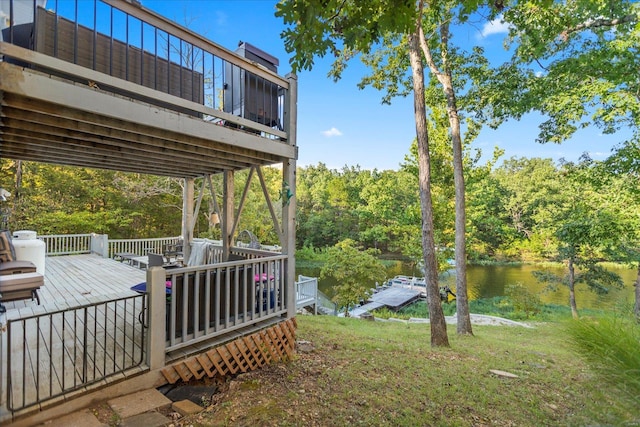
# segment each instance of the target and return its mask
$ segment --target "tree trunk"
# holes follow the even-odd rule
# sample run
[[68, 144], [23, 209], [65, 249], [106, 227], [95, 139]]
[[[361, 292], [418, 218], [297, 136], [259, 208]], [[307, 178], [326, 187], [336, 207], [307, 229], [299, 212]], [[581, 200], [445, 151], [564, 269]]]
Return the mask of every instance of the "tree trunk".
[[569, 276], [568, 284], [569, 290], [569, 299], [572, 315], [575, 320], [579, 317], [578, 314], [576, 301], [575, 296], [575, 272], [573, 260], [571, 257], [568, 262]]
[[637, 320], [640, 322], [640, 261], [638, 264], [637, 276], [635, 284], [634, 283], [635, 289], [635, 299], [634, 312]]
[[419, 31], [421, 47], [428, 65], [432, 74], [436, 76], [442, 86], [446, 98], [449, 123], [452, 139], [455, 195], [455, 249], [456, 283], [457, 333], [462, 334], [473, 335], [469, 311], [466, 275], [466, 223], [465, 190], [462, 146], [459, 117], [452, 75], [448, 60], [449, 21], [445, 21], [440, 27], [440, 39], [442, 63], [442, 70], [438, 68], [433, 59], [432, 53], [422, 31]]
[[455, 254], [456, 278], [457, 334], [473, 335], [469, 310], [466, 273], [466, 223], [465, 200], [465, 188], [463, 164], [462, 144], [460, 130], [460, 123], [452, 80], [449, 70], [442, 77], [441, 82], [443, 86], [447, 101], [447, 107], [452, 139], [455, 195]]
[[446, 325], [439, 294], [437, 265], [435, 253], [435, 240], [434, 235], [432, 202], [430, 184], [430, 161], [426, 115], [424, 80], [424, 73], [417, 34], [410, 34], [409, 39], [409, 52], [413, 79], [415, 120], [418, 145], [419, 187], [422, 215], [422, 238], [423, 254], [425, 265], [425, 278], [430, 321], [431, 337], [431, 346], [436, 347], [449, 346]]

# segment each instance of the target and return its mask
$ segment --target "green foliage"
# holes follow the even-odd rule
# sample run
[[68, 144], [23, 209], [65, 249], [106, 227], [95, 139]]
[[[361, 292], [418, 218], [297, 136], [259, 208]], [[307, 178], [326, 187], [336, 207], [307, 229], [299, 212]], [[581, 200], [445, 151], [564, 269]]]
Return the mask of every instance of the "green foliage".
[[347, 239], [328, 249], [327, 253], [328, 257], [327, 261], [322, 268], [320, 274], [320, 278], [333, 277], [338, 283], [334, 288], [335, 295], [333, 299], [343, 310], [347, 314], [349, 309], [367, 297], [369, 290], [374, 282], [384, 275], [384, 265], [377, 259], [375, 250], [362, 251], [357, 247], [355, 242]]
[[296, 261], [300, 260], [301, 261], [326, 261], [327, 257], [327, 253], [326, 249], [319, 249], [312, 246], [305, 246], [296, 250]]
[[629, 312], [617, 315], [599, 316], [594, 318], [575, 320], [567, 324], [567, 331], [576, 350], [590, 365], [599, 375], [600, 379], [617, 390], [626, 400], [632, 409], [637, 409], [637, 405], [640, 400], [640, 327]]
[[[502, 18], [511, 26], [509, 41], [514, 53], [512, 62], [501, 69], [496, 80], [500, 82], [491, 88], [494, 93], [493, 111], [517, 117], [528, 111], [539, 111], [548, 118], [540, 126], [540, 142], [561, 142], [589, 124], [596, 124], [606, 133], [613, 133], [621, 129], [631, 129], [634, 137], [626, 143], [636, 144], [640, 135], [640, 102], [638, 96], [639, 82], [636, 77], [639, 63], [638, 46], [640, 42], [639, 9], [637, 2], [630, 0], [611, 1], [607, 0], [579, 0], [568, 2], [517, 2], [505, 10]], [[522, 77], [518, 80], [513, 79], [518, 73]], [[508, 93], [506, 97], [499, 96]]]
[[347, 61], [354, 52], [368, 52], [387, 32], [406, 33], [415, 22], [415, 5], [413, 1], [405, 0], [390, 2], [383, 0], [372, 0], [365, 2], [353, 0], [281, 0], [276, 7], [276, 16], [281, 17], [287, 28], [281, 33], [287, 52], [294, 53], [290, 60], [294, 72], [312, 68], [316, 56], [323, 57], [329, 53], [337, 59], [334, 65], [334, 75], [338, 79]]
[[507, 298], [508, 298], [512, 305], [515, 313], [523, 313], [526, 318], [537, 315], [540, 312], [542, 304], [540, 297], [528, 289], [521, 283], [507, 285], [505, 290]]

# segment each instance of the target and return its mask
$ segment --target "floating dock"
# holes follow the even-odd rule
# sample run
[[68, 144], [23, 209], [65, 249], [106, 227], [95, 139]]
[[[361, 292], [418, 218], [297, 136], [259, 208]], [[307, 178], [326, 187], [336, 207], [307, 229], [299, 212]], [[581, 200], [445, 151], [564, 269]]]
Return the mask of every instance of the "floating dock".
[[383, 307], [386, 307], [393, 311], [396, 311], [414, 302], [419, 299], [421, 295], [421, 291], [417, 289], [408, 289], [400, 287], [390, 286], [392, 287], [384, 288], [372, 295], [367, 303], [352, 310], [349, 313], [351, 317], [359, 317], [364, 314]]

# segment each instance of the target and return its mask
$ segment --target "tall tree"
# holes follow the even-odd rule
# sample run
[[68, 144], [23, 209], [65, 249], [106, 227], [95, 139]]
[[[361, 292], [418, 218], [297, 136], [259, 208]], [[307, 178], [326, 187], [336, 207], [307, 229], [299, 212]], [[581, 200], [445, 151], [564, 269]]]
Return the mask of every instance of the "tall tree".
[[[483, 108], [481, 104], [468, 100], [481, 90], [474, 87], [482, 84], [488, 74], [488, 63], [481, 48], [475, 48], [469, 53], [454, 45], [450, 27], [466, 22], [472, 12], [477, 10], [478, 3], [453, 0], [432, 0], [418, 3], [420, 24], [417, 28], [420, 47], [429, 74], [428, 79], [426, 103], [436, 128], [440, 126], [439, 115], [441, 109], [446, 112], [446, 136], [452, 156], [451, 160], [455, 203], [455, 243], [457, 303], [457, 329], [459, 334], [472, 334], [467, 294], [466, 271], [466, 234], [467, 230], [465, 188], [465, 152], [461, 129], [462, 111], [471, 112], [466, 120], [466, 144], [470, 143], [479, 131], [480, 123], [469, 119], [477, 115], [473, 108]], [[373, 70], [372, 75], [364, 78], [360, 86], [370, 85], [379, 89], [386, 89], [387, 93], [383, 99], [387, 103], [392, 97], [405, 94], [409, 85], [402, 58], [407, 43], [397, 34], [386, 34], [381, 49], [366, 56], [363, 61]]]
[[618, 275], [603, 268], [598, 262], [609, 259], [619, 260], [624, 255], [623, 244], [632, 231], [628, 215], [621, 212], [622, 204], [617, 201], [616, 190], [610, 192], [603, 188], [599, 188], [592, 182], [594, 177], [594, 163], [588, 157], [584, 156], [579, 164], [565, 163], [562, 167], [565, 186], [569, 188], [565, 199], [553, 214], [553, 224], [558, 247], [557, 254], [559, 259], [567, 263], [567, 274], [563, 278], [548, 274], [536, 274], [543, 281], [566, 284], [569, 290], [569, 302], [573, 316], [577, 319], [576, 287], [577, 283], [584, 283], [593, 291], [600, 294], [608, 293], [611, 287], [623, 287], [622, 281]]
[[423, 230], [423, 248], [426, 270], [427, 290], [430, 312], [431, 346], [449, 346], [446, 325], [439, 299], [435, 253], [429, 177], [429, 164], [428, 139], [424, 98], [424, 75], [419, 41], [423, 6], [422, 0], [417, 6], [413, 1], [390, 2], [383, 0], [370, 0], [366, 4], [353, 0], [283, 0], [278, 4], [276, 15], [282, 17], [287, 27], [282, 34], [287, 51], [295, 53], [290, 62], [294, 70], [311, 69], [316, 56], [322, 56], [329, 52], [336, 58], [332, 72], [335, 78], [339, 78], [347, 60], [359, 53], [368, 53], [388, 32], [409, 37], [409, 51], [414, 88], [414, 103], [419, 151], [420, 177], [420, 191], [422, 204]]
[[485, 111], [501, 119], [508, 117], [518, 118], [531, 111], [541, 112], [546, 117], [540, 126], [539, 142], [561, 142], [572, 136], [576, 131], [592, 124], [601, 128], [604, 133], [611, 134], [620, 130], [631, 131], [631, 137], [621, 142], [637, 146], [640, 139], [640, 80], [637, 75], [640, 64], [640, 4], [633, 0], [565, 0], [561, 1], [519, 1], [504, 2], [503, 14], [499, 18], [510, 27], [507, 45], [514, 48], [512, 60], [501, 68], [494, 81], [486, 85], [487, 92], [483, 99], [488, 107]]

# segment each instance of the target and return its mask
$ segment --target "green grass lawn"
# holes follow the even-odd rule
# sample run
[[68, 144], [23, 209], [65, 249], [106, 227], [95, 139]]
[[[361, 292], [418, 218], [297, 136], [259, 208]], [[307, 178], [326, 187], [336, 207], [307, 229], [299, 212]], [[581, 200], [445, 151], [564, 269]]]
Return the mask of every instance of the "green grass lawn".
[[[288, 363], [269, 366], [234, 379], [228, 392], [204, 413], [193, 419], [194, 425], [294, 425], [438, 426], [531, 426], [640, 425], [640, 408], [635, 401], [623, 398], [609, 385], [605, 386], [601, 380], [575, 352], [562, 323], [538, 323], [534, 329], [498, 326], [474, 326], [474, 336], [457, 336], [454, 327], [449, 327], [450, 349], [434, 349], [430, 347], [429, 325], [377, 322], [322, 316], [298, 316], [298, 340], [308, 341], [314, 350], [307, 352], [301, 351]], [[507, 378], [492, 374], [491, 369], [514, 373], [518, 378]]]

